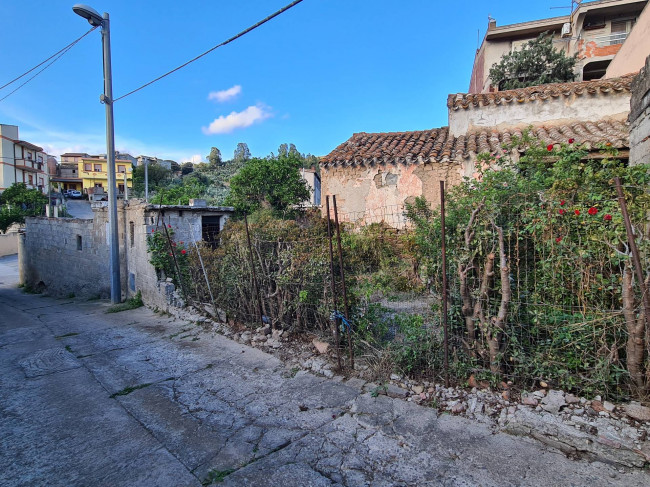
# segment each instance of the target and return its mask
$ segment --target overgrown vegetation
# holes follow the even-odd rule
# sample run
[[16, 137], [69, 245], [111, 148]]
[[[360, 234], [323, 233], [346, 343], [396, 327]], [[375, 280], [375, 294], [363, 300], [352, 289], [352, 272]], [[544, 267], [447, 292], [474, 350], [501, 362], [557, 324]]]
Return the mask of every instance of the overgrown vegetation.
[[554, 46], [552, 34], [542, 33], [538, 37], [523, 44], [520, 49], [504, 54], [499, 62], [494, 64], [489, 70], [489, 77], [493, 85], [500, 90], [507, 90], [552, 83], [558, 83], [571, 81], [575, 79], [574, 67], [577, 60], [577, 56], [567, 57], [563, 50], [558, 51]]
[[123, 303], [113, 305], [107, 309], [105, 313], [115, 313], [129, 310], [136, 309], [143, 306], [144, 304], [142, 300], [141, 294], [139, 291], [136, 295], [130, 298]]

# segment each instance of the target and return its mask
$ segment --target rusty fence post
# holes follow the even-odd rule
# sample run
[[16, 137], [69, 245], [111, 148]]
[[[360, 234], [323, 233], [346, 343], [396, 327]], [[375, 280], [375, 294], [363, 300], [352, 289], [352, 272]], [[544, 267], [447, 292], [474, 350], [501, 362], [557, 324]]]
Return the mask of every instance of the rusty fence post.
[[259, 319], [263, 327], [265, 325], [263, 317], [261, 302], [261, 297], [258, 288], [253, 256], [249, 228], [247, 220], [247, 216], [248, 215], [244, 214], [245, 228], [246, 229], [247, 243], [249, 252], [249, 256], [252, 274], [253, 286], [253, 290], [258, 307]]
[[622, 189], [621, 182], [619, 177], [615, 177], [614, 180], [619, 203], [624, 221], [634, 268], [641, 292], [642, 302], [646, 324], [650, 330], [650, 296], [648, 296], [643, 275], [643, 269], [641, 265], [639, 252], [637, 247], [631, 222], [627, 208], [625, 197]]
[[[334, 263], [333, 250], [332, 233], [330, 215], [329, 194], [326, 197], [326, 203], [327, 223], [329, 247], [330, 269], [331, 285], [331, 289], [333, 305], [333, 312], [336, 313], [337, 309], [337, 300], [335, 282]], [[336, 345], [338, 369], [342, 371], [341, 359], [339, 330], [340, 318], [335, 318], [334, 336]]]
[[441, 234], [442, 274], [442, 316], [444, 335], [444, 364], [445, 386], [449, 388], [449, 364], [448, 362], [449, 348], [447, 310], [447, 299], [448, 293], [447, 289], [448, 285], [447, 281], [446, 258], [446, 243], [445, 220], [445, 182], [440, 180], [440, 191], [441, 203], [440, 207], [441, 221]]
[[339, 259], [340, 273], [343, 298], [347, 332], [349, 357], [351, 369], [354, 369], [354, 356], [350, 318], [347, 294], [344, 269], [340, 229], [336, 199], [336, 195], [332, 196], [334, 210], [335, 222], [337, 237], [338, 255]]

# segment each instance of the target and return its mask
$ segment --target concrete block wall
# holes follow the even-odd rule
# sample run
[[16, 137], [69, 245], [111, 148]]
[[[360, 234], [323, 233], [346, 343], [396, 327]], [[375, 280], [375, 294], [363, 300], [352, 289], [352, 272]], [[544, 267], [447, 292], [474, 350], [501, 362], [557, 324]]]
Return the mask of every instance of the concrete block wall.
[[110, 293], [109, 272], [109, 254], [105, 230], [94, 225], [92, 220], [35, 217], [26, 219], [26, 230], [19, 253], [19, 263], [24, 284], [34, 288], [45, 288], [55, 295], [67, 295], [108, 297]]
[[650, 56], [646, 58], [645, 67], [642, 69], [632, 85], [632, 95], [630, 105], [631, 108], [629, 117], [630, 127], [630, 156], [629, 161], [631, 165], [646, 163], [650, 163]]

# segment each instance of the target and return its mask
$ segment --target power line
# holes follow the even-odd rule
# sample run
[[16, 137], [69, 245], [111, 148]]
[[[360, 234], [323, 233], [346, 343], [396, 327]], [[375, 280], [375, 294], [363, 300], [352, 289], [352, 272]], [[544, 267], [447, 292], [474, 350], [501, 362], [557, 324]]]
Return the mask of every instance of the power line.
[[148, 86], [183, 68], [218, 48], [226, 45], [241, 37], [257, 28], [298, 4], [304, 0], [296, 0], [260, 21], [223, 42], [213, 47], [192, 59], [164, 74], [141, 86], [113, 100], [113, 102], [117, 101], [135, 93]]
[[84, 37], [97, 28], [98, 27], [93, 27], [83, 35], [52, 55], [40, 63], [24, 73], [2, 86], [0, 86], [0, 90], [1, 90], [12, 84], [44, 64], [48, 61], [64, 51], [68, 49], [74, 45], [78, 42]]
[[[84, 37], [97, 28], [98, 27], [93, 27], [93, 28], [64, 48], [56, 54], [47, 59], [52, 59], [52, 57], [56, 56], [53, 60], [31, 77], [12, 91], [0, 99], [0, 103], [16, 92], [31, 81], [57, 61], [71, 49]], [[19, 79], [29, 72], [33, 71], [36, 67], [17, 78]], [[44, 63], [40, 63], [37, 67], [43, 64]], [[9, 83], [10, 85], [13, 81]]]

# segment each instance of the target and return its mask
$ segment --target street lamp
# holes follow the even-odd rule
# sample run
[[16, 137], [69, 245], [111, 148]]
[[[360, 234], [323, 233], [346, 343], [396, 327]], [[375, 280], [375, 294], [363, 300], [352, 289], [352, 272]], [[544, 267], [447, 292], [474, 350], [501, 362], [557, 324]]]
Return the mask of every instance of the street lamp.
[[113, 109], [111, 56], [110, 45], [110, 27], [109, 14], [104, 12], [103, 17], [94, 9], [86, 5], [76, 4], [72, 8], [76, 14], [88, 20], [89, 24], [95, 27], [101, 27], [103, 52], [104, 93], [100, 97], [100, 102], [106, 105], [106, 135], [108, 182], [108, 209], [110, 260], [111, 288], [111, 302], [115, 304], [121, 302], [121, 292], [117, 208], [116, 176], [115, 171], [115, 151]]

